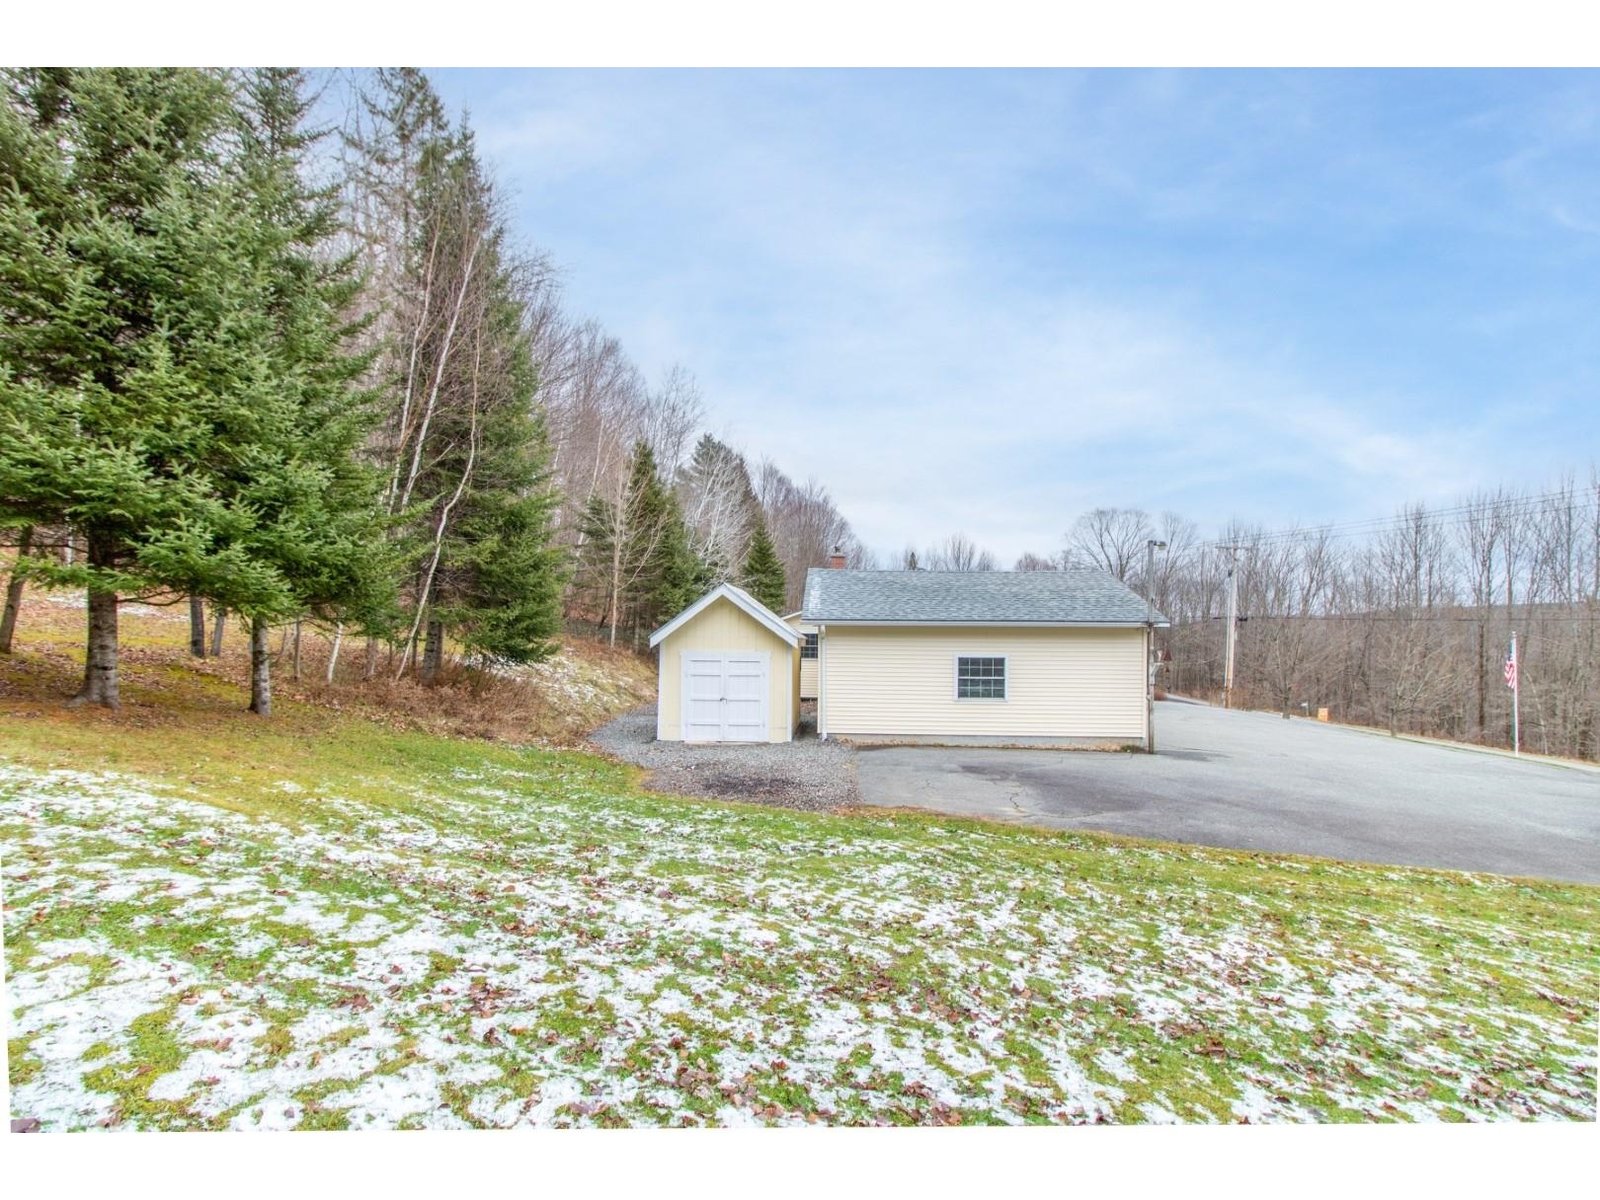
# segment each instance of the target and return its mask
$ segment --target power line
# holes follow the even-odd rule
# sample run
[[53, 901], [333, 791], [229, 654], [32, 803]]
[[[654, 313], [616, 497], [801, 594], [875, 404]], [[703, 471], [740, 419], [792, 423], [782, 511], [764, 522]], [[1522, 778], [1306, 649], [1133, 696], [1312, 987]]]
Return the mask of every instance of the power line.
[[[1489, 517], [1515, 517], [1536, 511], [1550, 500], [1568, 498], [1568, 494], [1559, 493], [1552, 496], [1533, 497], [1514, 502], [1507, 502], [1488, 508], [1478, 505], [1429, 511], [1414, 516], [1367, 520], [1340, 525], [1325, 525], [1293, 527], [1261, 534], [1251, 538], [1251, 546], [1280, 544], [1287, 541], [1299, 541], [1321, 537], [1332, 539], [1418, 529], [1432, 531], [1449, 524], [1461, 525], [1468, 518], [1480, 512]], [[1580, 512], [1586, 515], [1595, 502], [1586, 498], [1570, 506], [1575, 515]], [[1221, 543], [1205, 543], [1222, 549]]]
[[[1374, 534], [1416, 527], [1432, 527], [1447, 523], [1460, 523], [1468, 517], [1480, 514], [1490, 517], [1518, 516], [1543, 507], [1550, 501], [1565, 501], [1574, 514], [1586, 514], [1600, 502], [1600, 493], [1592, 492], [1587, 485], [1581, 489], [1576, 487], [1497, 500], [1479, 500], [1413, 513], [1286, 528], [1248, 536], [1250, 546], [1321, 537], [1337, 538]], [[1229, 544], [1219, 540], [1200, 543], [1200, 548], [1226, 550]]]

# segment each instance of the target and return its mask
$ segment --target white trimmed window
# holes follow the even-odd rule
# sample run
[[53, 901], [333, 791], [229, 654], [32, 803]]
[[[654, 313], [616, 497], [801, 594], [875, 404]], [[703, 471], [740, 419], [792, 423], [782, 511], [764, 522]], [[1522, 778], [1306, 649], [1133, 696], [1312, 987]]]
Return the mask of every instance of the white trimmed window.
[[995, 699], [1002, 700], [1006, 698], [1006, 675], [1007, 659], [1002, 656], [958, 656], [956, 663], [956, 696], [957, 700], [970, 699]]
[[818, 633], [812, 632], [802, 634], [803, 639], [800, 656], [804, 660], [818, 658]]

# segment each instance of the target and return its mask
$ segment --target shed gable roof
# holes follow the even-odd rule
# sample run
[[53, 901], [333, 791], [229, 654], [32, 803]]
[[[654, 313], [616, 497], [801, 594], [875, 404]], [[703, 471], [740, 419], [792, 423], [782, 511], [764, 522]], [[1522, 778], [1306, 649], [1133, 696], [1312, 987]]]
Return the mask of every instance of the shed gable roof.
[[[806, 621], [921, 624], [1014, 625], [1145, 625], [1148, 610], [1145, 599], [1107, 572], [1095, 568], [1075, 567], [1062, 570], [1021, 572], [873, 571], [812, 568], [807, 573], [803, 612]], [[1167, 625], [1167, 618], [1156, 612], [1155, 624]]]
[[657, 630], [650, 636], [649, 645], [652, 649], [673, 632], [684, 625], [719, 599], [725, 599], [742, 610], [791, 646], [800, 645], [800, 635], [777, 615], [743, 589], [731, 583], [724, 583], [712, 589]]

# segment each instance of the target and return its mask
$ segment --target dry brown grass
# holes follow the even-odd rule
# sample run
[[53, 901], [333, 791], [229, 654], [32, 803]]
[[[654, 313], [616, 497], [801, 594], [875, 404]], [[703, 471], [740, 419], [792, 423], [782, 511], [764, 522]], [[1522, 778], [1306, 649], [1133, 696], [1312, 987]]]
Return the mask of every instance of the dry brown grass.
[[[552, 662], [504, 673], [486, 672], [451, 663], [433, 686], [393, 678], [393, 662], [380, 649], [375, 679], [363, 680], [365, 644], [345, 641], [334, 682], [324, 682], [331, 641], [308, 627], [302, 633], [299, 680], [292, 676], [292, 641], [275, 631], [274, 698], [284, 720], [313, 720], [316, 709], [360, 716], [395, 728], [521, 744], [570, 745], [615, 714], [654, 698], [654, 666], [638, 655], [584, 639], [568, 639]], [[201, 660], [189, 656], [187, 604], [162, 608], [129, 603], [120, 617], [123, 711], [103, 719], [139, 725], [202, 719], [207, 712], [238, 712], [248, 704], [248, 641], [239, 621], [228, 621], [222, 656]], [[61, 705], [76, 688], [82, 668], [85, 615], [80, 594], [29, 592], [18, 623], [14, 654], [0, 657], [0, 710], [38, 715]]]

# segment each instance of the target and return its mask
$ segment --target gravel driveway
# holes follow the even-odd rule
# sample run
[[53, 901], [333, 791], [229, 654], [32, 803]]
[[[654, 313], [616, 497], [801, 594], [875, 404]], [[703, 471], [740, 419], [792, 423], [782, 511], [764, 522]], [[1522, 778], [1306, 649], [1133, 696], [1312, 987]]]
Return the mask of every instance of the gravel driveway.
[[659, 791], [748, 801], [786, 808], [825, 811], [858, 802], [855, 752], [839, 742], [819, 742], [805, 720], [794, 742], [773, 744], [689, 744], [655, 740], [656, 709], [652, 703], [624, 714], [590, 734], [590, 744], [613, 756], [648, 770], [648, 786]]

